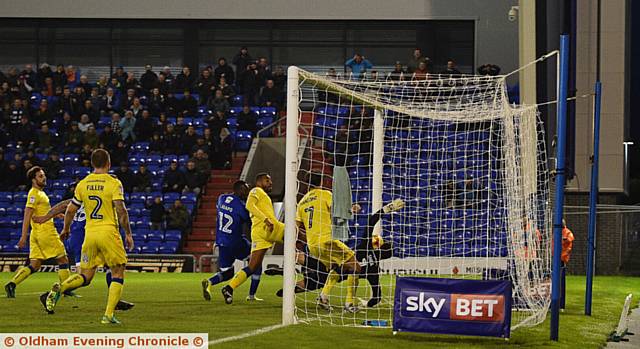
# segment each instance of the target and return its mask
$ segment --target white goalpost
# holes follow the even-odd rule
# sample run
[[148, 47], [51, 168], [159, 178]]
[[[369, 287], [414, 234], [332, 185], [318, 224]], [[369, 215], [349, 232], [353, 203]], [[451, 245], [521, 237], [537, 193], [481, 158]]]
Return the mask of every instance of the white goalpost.
[[[534, 325], [544, 321], [550, 302], [551, 254], [551, 223], [548, 171], [543, 129], [535, 106], [511, 106], [507, 101], [505, 76], [434, 75], [425, 80], [405, 80], [391, 76], [385, 79], [353, 81], [321, 76], [295, 67], [288, 68], [286, 145], [285, 238], [283, 300], [283, 325], [299, 322], [344, 326], [372, 325], [390, 328], [394, 313], [394, 289], [397, 276], [410, 276], [478, 280], [509, 280], [512, 285], [511, 329]], [[348, 235], [340, 239], [354, 251], [362, 270], [353, 300], [357, 311], [342, 311], [342, 305], [351, 301], [346, 272], [339, 267], [327, 265], [297, 237], [296, 204], [311, 189], [311, 174], [321, 176], [323, 189], [345, 188], [344, 177], [333, 174], [339, 171], [348, 173], [350, 193], [334, 189], [333, 202], [357, 204], [358, 209], [348, 221]], [[330, 311], [318, 306], [318, 298], [332, 267], [342, 277], [329, 294]], [[400, 198], [404, 207], [376, 215], [382, 207]]]

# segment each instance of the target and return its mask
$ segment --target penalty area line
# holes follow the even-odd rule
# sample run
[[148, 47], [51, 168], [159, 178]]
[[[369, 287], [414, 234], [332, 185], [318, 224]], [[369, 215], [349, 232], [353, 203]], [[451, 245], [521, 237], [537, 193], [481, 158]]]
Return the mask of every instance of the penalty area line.
[[269, 326], [261, 328], [248, 332], [239, 335], [212, 340], [207, 343], [210, 345], [214, 345], [224, 343], [226, 342], [239, 340], [258, 335], [266, 333], [287, 326], [282, 324], [275, 325]]

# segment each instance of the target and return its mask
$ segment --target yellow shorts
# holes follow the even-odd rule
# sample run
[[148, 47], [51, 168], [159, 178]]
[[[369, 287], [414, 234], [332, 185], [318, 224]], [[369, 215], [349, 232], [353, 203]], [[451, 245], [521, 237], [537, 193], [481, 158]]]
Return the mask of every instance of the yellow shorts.
[[252, 228], [251, 232], [252, 246], [251, 252], [258, 250], [268, 249], [268, 248], [272, 247], [274, 243], [284, 243], [284, 230], [285, 226], [283, 222], [276, 221], [274, 224], [274, 229], [269, 233], [263, 223], [259, 227]]
[[355, 256], [355, 252], [339, 240], [330, 240], [320, 244], [309, 246], [309, 251], [311, 255], [315, 257], [329, 269], [335, 266], [340, 266]]
[[66, 251], [58, 233], [57, 233], [55, 229], [45, 229], [47, 230], [35, 231], [31, 230], [29, 245], [30, 243], [30, 251], [29, 258], [31, 259], [46, 260], [52, 258], [58, 258], [66, 255]]
[[127, 263], [127, 258], [122, 239], [119, 233], [114, 229], [104, 229], [85, 233], [85, 241], [82, 246], [81, 259], [81, 269], [90, 269], [105, 265], [110, 266], [123, 265]]

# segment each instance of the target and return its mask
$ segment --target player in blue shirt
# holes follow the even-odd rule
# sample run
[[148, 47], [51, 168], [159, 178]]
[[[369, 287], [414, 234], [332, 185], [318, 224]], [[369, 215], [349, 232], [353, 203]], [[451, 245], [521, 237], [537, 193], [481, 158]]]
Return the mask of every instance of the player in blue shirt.
[[[211, 288], [212, 286], [232, 278], [235, 273], [233, 265], [236, 260], [247, 260], [251, 252], [251, 242], [243, 235], [244, 229], [244, 225], [251, 222], [249, 213], [245, 207], [246, 200], [249, 193], [249, 187], [245, 181], [236, 181], [233, 186], [234, 193], [219, 196], [217, 204], [217, 209], [218, 215], [217, 219], [216, 244], [219, 249], [218, 267], [220, 271], [208, 279], [202, 280], [203, 297], [207, 300], [211, 300]], [[257, 301], [261, 300], [255, 296], [260, 280], [261, 269], [254, 272], [251, 277], [252, 279], [249, 294], [247, 301]]]

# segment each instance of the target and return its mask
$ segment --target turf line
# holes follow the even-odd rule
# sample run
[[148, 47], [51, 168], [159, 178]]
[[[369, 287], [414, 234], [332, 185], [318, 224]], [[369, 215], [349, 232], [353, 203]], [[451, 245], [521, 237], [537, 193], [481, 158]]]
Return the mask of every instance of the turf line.
[[226, 342], [239, 340], [250, 337], [266, 333], [280, 328], [285, 327], [285, 325], [281, 324], [277, 324], [275, 325], [269, 326], [248, 332], [239, 335], [212, 340], [207, 343], [210, 345], [214, 345], [224, 343]]

